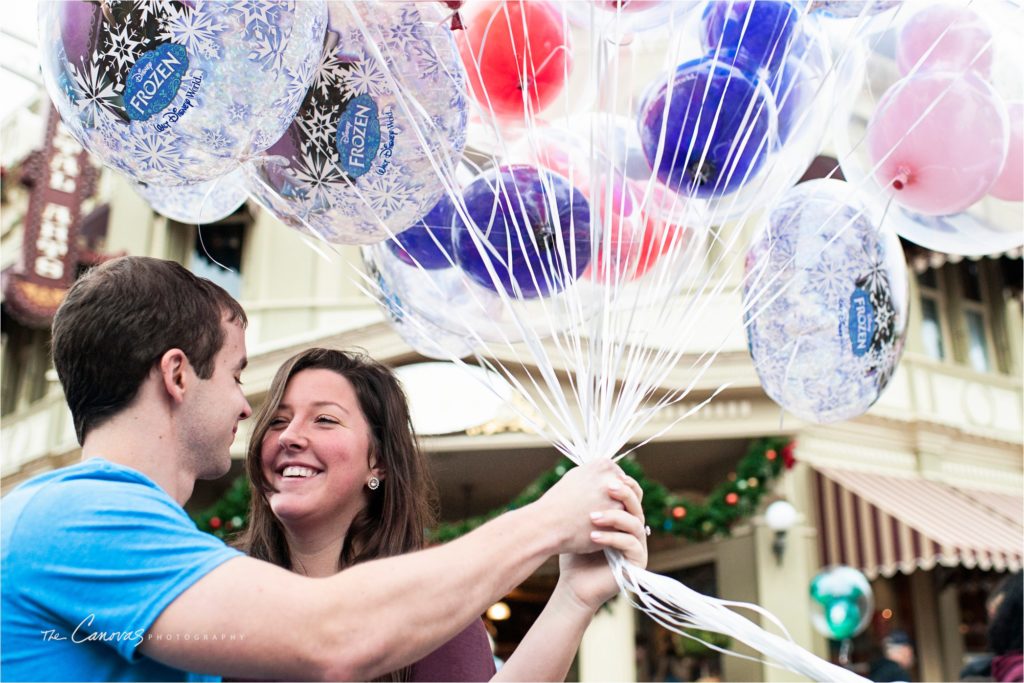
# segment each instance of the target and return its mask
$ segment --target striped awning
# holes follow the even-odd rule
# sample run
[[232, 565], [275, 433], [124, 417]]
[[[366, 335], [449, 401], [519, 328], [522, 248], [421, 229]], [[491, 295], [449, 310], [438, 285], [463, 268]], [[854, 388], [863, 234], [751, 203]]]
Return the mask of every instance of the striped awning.
[[1023, 498], [1019, 496], [962, 489], [914, 476], [904, 477], [849, 470], [815, 467], [813, 480], [817, 507], [821, 562], [823, 566], [841, 564], [859, 568], [870, 578], [930, 569], [937, 565], [975, 567], [988, 570], [1018, 570], [1024, 565], [1024, 528], [1021, 524]]

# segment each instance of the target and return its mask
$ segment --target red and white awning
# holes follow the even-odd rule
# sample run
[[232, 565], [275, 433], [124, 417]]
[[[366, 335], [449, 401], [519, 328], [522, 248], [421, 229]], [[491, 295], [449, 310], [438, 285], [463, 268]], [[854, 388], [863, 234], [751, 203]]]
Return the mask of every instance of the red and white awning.
[[1024, 564], [1024, 527], [1022, 523], [1024, 499], [1017, 495], [962, 489], [915, 476], [903, 477], [850, 470], [816, 467], [813, 478], [819, 525], [821, 562], [823, 566], [841, 564], [859, 568], [870, 578], [930, 569], [936, 565], [974, 567], [996, 571], [1019, 570]]

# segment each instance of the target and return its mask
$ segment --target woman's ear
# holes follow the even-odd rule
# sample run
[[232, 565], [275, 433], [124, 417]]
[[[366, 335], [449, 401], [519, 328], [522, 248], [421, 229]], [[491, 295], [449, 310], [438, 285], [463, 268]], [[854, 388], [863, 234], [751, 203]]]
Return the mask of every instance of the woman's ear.
[[371, 455], [369, 461], [370, 474], [383, 481], [386, 477], [386, 469], [380, 461], [373, 455]]

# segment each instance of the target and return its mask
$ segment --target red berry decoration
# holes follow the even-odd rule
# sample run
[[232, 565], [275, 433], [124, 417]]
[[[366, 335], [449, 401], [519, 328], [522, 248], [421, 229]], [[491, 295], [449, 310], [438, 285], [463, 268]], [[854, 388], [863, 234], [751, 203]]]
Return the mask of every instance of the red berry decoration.
[[734, 492], [729, 492], [725, 497], [725, 501], [729, 506], [736, 505], [738, 502], [739, 498], [738, 494]]
[[222, 521], [219, 517], [215, 516], [209, 520], [209, 524], [211, 528], [215, 529], [219, 529], [222, 525]]
[[686, 507], [681, 506], [675, 506], [672, 511], [672, 516], [677, 519], [681, 519], [685, 517], [687, 513]]
[[777, 457], [777, 453], [774, 449], [766, 450], [765, 458], [770, 461], [775, 461]]

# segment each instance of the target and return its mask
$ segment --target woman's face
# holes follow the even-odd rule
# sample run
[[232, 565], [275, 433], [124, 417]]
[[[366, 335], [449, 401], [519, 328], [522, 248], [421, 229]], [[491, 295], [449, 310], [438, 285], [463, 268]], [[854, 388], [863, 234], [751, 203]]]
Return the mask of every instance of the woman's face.
[[269, 428], [262, 441], [261, 456], [264, 477], [277, 492], [269, 494], [268, 501], [274, 515], [293, 531], [319, 524], [342, 524], [344, 529], [367, 503], [366, 483], [372, 472], [382, 478], [380, 473], [372, 470], [369, 458], [370, 431], [351, 383], [341, 375], [327, 369], [306, 369], [293, 375], [286, 386], [282, 401], [271, 418]]

